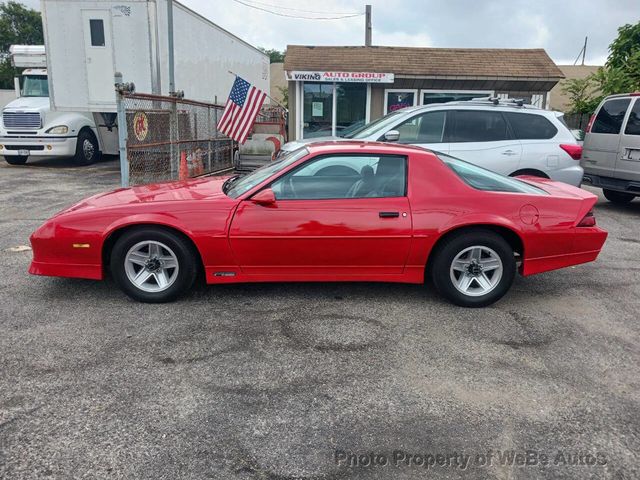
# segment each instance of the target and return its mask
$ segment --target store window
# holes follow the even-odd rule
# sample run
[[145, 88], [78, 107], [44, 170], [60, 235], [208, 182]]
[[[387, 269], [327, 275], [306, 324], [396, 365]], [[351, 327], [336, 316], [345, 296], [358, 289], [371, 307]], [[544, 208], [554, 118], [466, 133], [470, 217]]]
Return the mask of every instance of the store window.
[[303, 138], [309, 138], [332, 135], [332, 119], [333, 97], [333, 84], [329, 83], [309, 83], [305, 82], [303, 87], [304, 103], [303, 110], [304, 120], [303, 131]]
[[417, 90], [385, 90], [385, 113], [389, 113], [408, 107], [415, 106], [417, 98]]
[[492, 91], [422, 91], [422, 104], [424, 105], [436, 103], [444, 103], [454, 101], [465, 101], [484, 97], [493, 96], [494, 92]]
[[359, 129], [365, 125], [366, 119], [367, 85], [363, 83], [337, 83], [336, 88], [337, 105], [336, 112], [336, 135], [342, 137], [351, 133]]

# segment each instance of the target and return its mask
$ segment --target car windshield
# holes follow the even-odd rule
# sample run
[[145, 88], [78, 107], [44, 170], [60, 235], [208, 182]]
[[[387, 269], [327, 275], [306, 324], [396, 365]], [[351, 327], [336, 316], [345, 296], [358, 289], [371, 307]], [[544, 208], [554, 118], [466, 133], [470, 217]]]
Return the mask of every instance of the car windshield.
[[475, 189], [487, 191], [521, 193], [541, 195], [547, 195], [545, 191], [515, 178], [509, 177], [490, 171], [478, 166], [445, 154], [439, 153], [438, 157], [448, 166], [466, 183]]
[[226, 195], [232, 198], [236, 198], [243, 194], [255, 186], [261, 183], [272, 175], [276, 174], [287, 167], [305, 156], [309, 153], [307, 149], [303, 147], [287, 153], [281, 157], [276, 161], [263, 166], [249, 174], [242, 176], [232, 177], [224, 183], [223, 190]]
[[373, 135], [377, 132], [383, 133], [391, 125], [398, 121], [405, 112], [399, 110], [380, 118], [349, 133], [343, 135], [344, 138], [355, 139], [365, 139]]
[[23, 84], [21, 96], [25, 97], [48, 97], [49, 95], [48, 81], [46, 76], [25, 76], [23, 79]]

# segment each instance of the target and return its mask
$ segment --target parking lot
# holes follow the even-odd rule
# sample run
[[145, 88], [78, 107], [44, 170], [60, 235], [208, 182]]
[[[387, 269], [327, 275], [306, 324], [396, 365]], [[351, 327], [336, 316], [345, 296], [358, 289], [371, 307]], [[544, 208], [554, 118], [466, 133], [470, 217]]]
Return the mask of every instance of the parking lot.
[[454, 308], [424, 286], [385, 284], [261, 284], [202, 287], [177, 303], [156, 305], [135, 303], [124, 296], [112, 283], [30, 276], [26, 272], [32, 253], [24, 248], [32, 231], [53, 213], [88, 195], [119, 186], [118, 162], [111, 158], [91, 167], [77, 168], [62, 161], [34, 161], [23, 167], [0, 166], [0, 431], [0, 478], [236, 478], [240, 479], [429, 478], [597, 478], [630, 479], [640, 477], [640, 346], [639, 302], [640, 200], [621, 208], [600, 198], [596, 212], [598, 223], [610, 232], [598, 262], [527, 278], [518, 277], [508, 296], [489, 309]]

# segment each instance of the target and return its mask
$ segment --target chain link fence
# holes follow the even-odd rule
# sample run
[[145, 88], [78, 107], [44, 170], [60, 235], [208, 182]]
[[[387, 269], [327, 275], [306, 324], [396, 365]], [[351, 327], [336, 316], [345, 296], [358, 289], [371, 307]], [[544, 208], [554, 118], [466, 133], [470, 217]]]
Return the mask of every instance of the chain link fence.
[[134, 185], [189, 178], [207, 174], [222, 173], [233, 169], [233, 162], [235, 145], [233, 141], [219, 132], [216, 127], [223, 110], [222, 106], [169, 97], [137, 93], [124, 93], [119, 96], [119, 126], [123, 123], [120, 118], [124, 115], [126, 128], [120, 134], [126, 138], [126, 151], [121, 153], [121, 162], [127, 162], [123, 167], [123, 185]]

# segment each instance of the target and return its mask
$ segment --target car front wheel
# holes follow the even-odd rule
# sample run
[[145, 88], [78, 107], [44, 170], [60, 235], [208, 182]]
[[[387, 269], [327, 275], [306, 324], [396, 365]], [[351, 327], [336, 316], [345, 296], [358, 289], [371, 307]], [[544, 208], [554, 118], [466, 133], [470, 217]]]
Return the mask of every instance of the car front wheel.
[[197, 258], [192, 246], [180, 236], [168, 230], [150, 227], [133, 230], [125, 233], [116, 241], [111, 253], [110, 265], [112, 274], [116, 282], [127, 295], [136, 300], [149, 303], [159, 303], [172, 301], [192, 287], [197, 274]]
[[509, 290], [516, 273], [516, 264], [513, 250], [507, 242], [499, 235], [491, 231], [481, 230], [473, 230], [458, 234], [451, 237], [435, 252], [431, 272], [433, 282], [440, 294], [455, 304], [464, 307], [482, 307], [490, 305], [498, 300]]

